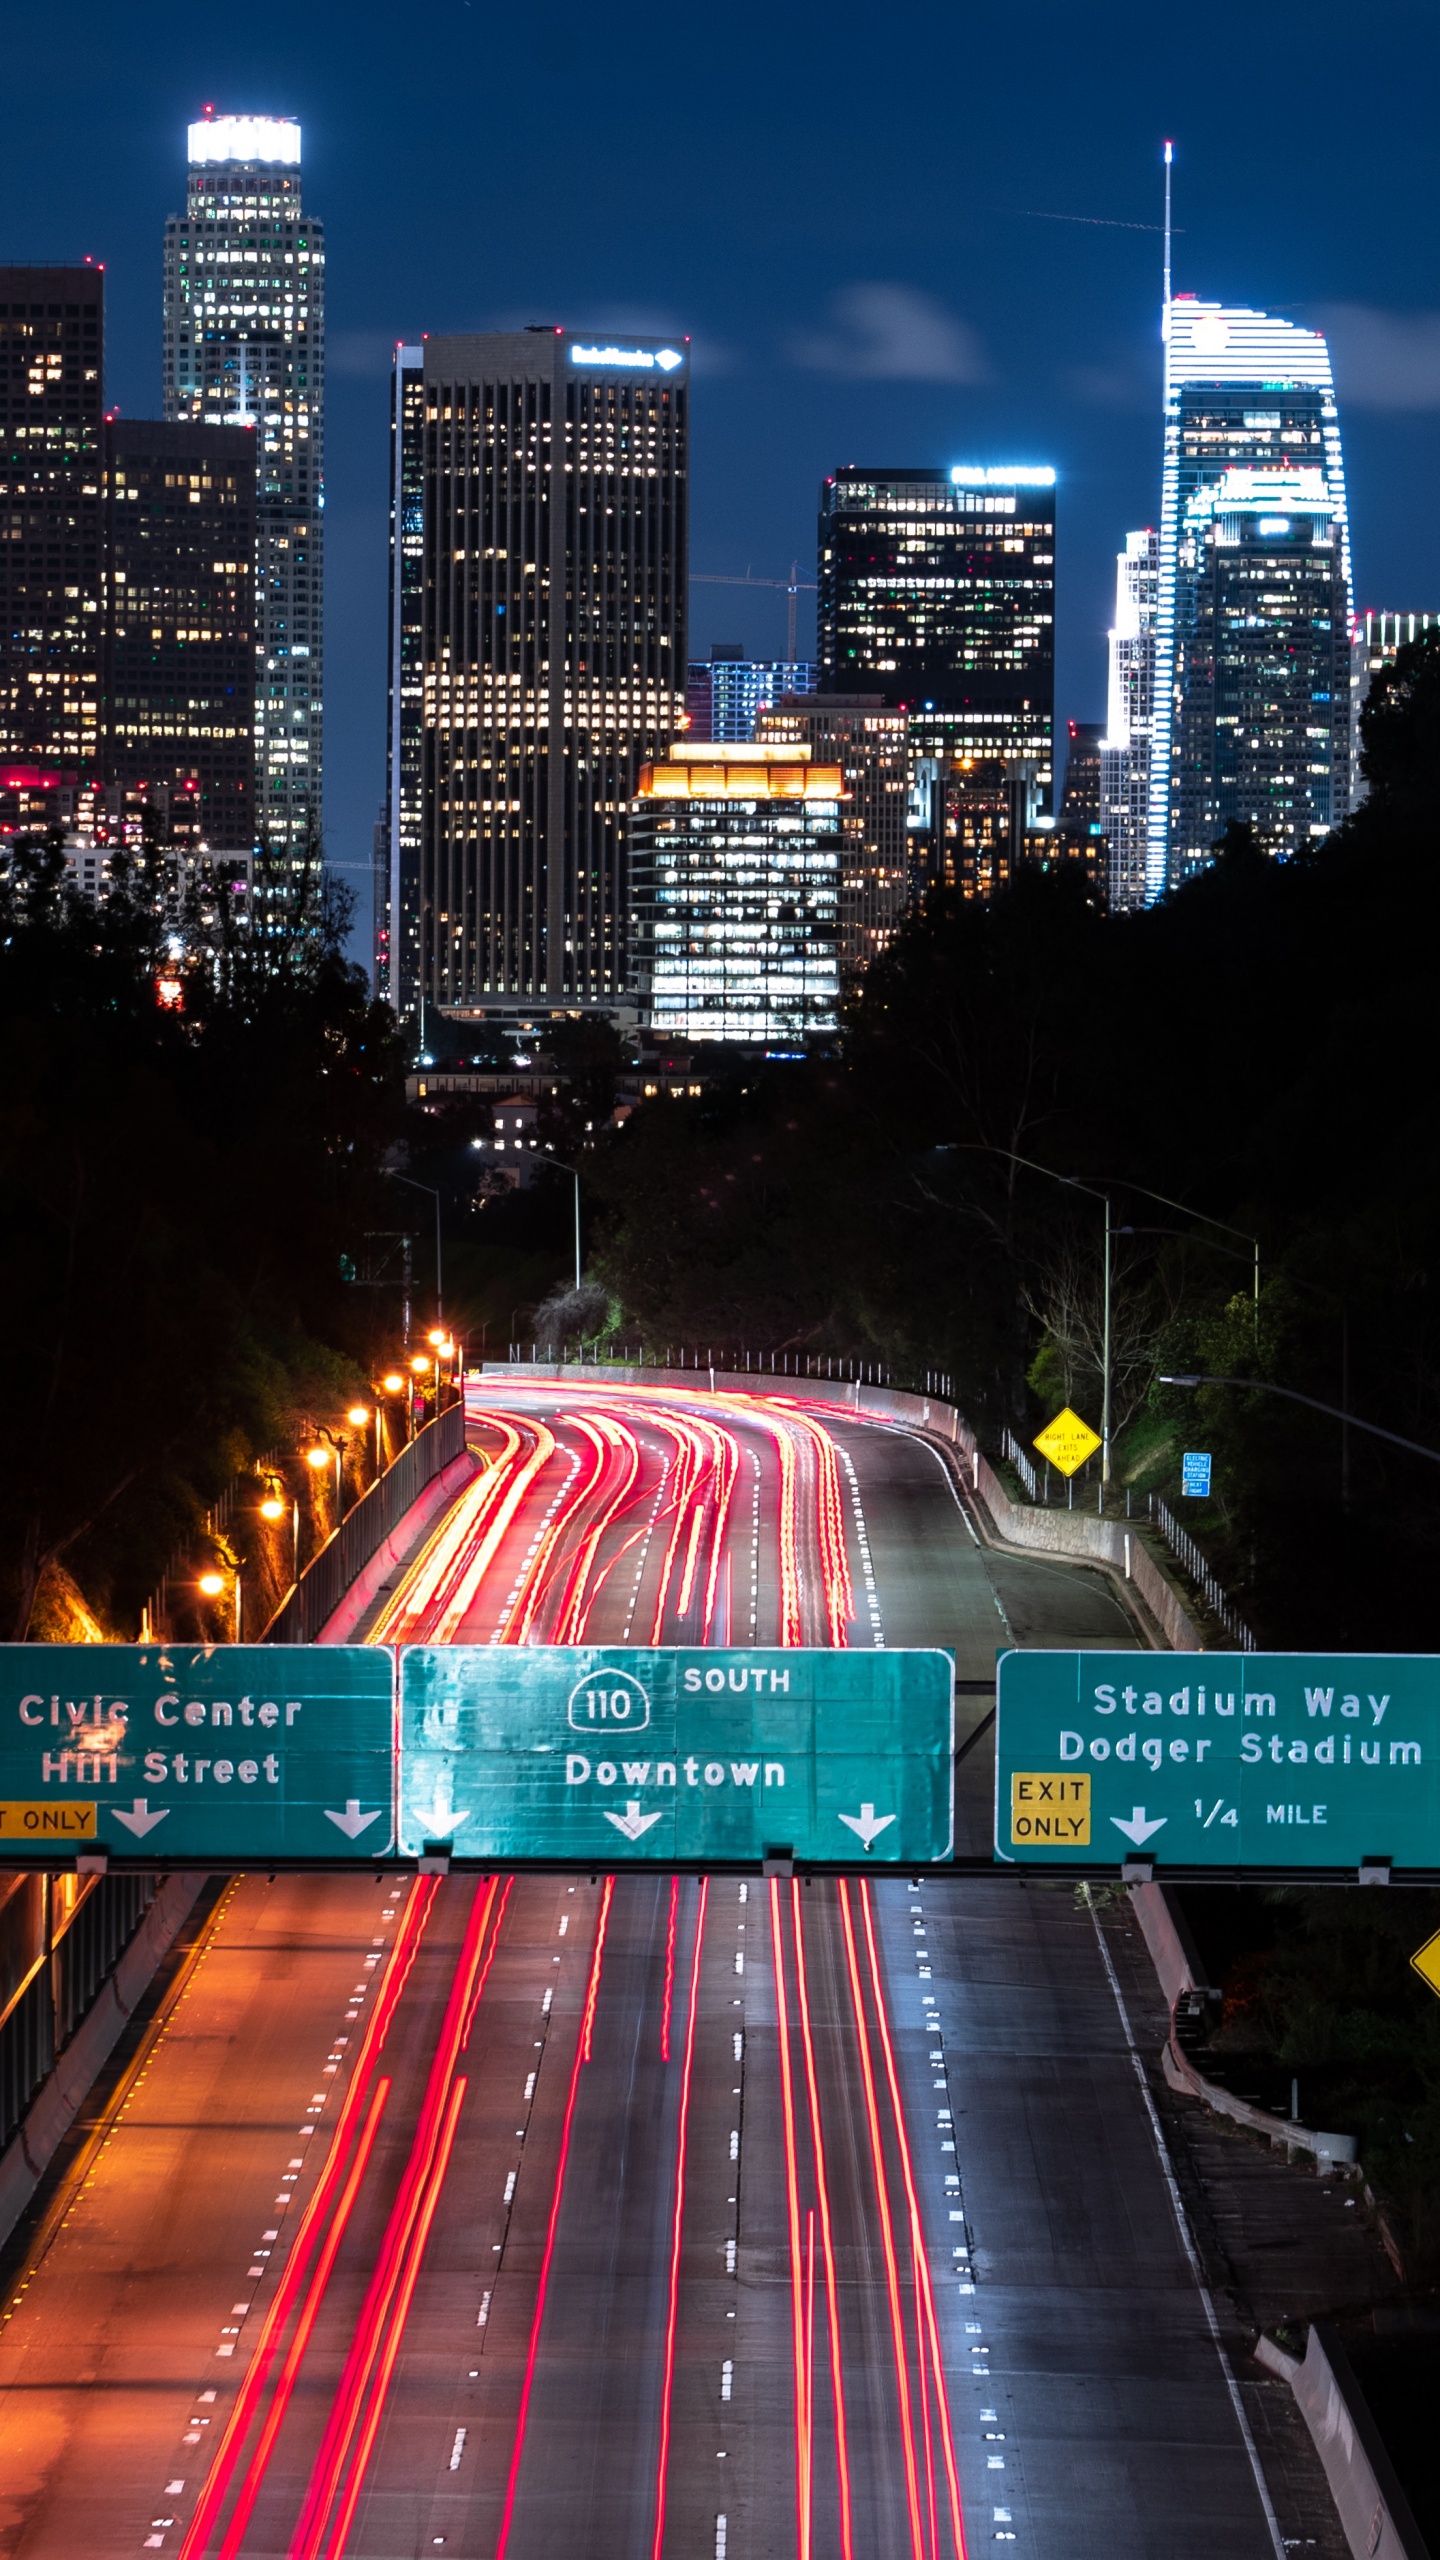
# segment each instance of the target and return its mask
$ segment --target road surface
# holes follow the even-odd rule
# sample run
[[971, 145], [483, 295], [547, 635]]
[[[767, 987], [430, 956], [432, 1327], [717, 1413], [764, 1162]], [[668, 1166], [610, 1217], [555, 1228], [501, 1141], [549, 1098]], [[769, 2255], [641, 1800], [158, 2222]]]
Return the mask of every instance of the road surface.
[[[937, 2560], [994, 2543], [1040, 2560], [1277, 2553], [1253, 2465], [1182, 2235], [1092, 1914], [1066, 1886], [877, 1875], [852, 1879], [489, 1876], [237, 1879], [111, 2120], [106, 2140], [24, 2261], [0, 2325], [0, 2550], [38, 2560], [82, 2553], [464, 2555]], [[371, 1630], [390, 1640], [949, 1644], [977, 1718], [998, 1643], [1139, 1640], [1102, 1577], [986, 1551], [941, 1456], [904, 1432], [802, 1403], [504, 1382], [471, 1417], [492, 1465], [430, 1538]]]

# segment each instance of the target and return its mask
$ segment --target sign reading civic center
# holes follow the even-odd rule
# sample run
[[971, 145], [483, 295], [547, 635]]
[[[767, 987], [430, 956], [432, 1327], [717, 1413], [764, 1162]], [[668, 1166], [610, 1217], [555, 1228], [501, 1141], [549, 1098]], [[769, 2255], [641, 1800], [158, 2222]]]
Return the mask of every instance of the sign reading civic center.
[[1440, 1657], [1424, 1655], [1190, 1654], [1012, 1651], [999, 1658], [995, 1856], [1005, 1862], [1105, 1864], [1144, 1854], [1170, 1867], [1349, 1868], [1387, 1859], [1396, 1870], [1440, 1868]]
[[49, 1861], [75, 1848], [131, 1857], [145, 1850], [159, 1864], [213, 1862], [222, 1866], [275, 1859], [371, 1859], [393, 1850], [393, 1665], [387, 1652], [367, 1647], [44, 1645], [0, 1645], [0, 1854], [28, 1853]]
[[772, 1852], [820, 1862], [928, 1863], [952, 1853], [953, 1659], [943, 1652], [519, 1647], [409, 1647], [400, 1656], [400, 1854], [442, 1846], [468, 1858], [627, 1862], [757, 1860]]

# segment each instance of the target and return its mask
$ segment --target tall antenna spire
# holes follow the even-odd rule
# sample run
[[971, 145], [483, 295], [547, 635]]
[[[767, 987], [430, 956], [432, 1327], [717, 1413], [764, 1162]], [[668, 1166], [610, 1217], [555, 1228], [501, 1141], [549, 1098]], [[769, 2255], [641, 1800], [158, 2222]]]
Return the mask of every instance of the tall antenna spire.
[[1173, 144], [1169, 139], [1163, 145], [1164, 169], [1164, 252], [1162, 338], [1168, 344], [1170, 329], [1170, 312], [1172, 297], [1172, 272], [1171, 249], [1172, 236], [1171, 207]]

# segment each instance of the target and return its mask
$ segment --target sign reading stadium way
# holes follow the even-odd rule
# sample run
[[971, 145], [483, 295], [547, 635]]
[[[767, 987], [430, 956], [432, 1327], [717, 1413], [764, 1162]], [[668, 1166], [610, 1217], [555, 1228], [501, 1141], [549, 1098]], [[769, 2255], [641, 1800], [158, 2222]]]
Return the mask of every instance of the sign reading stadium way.
[[410, 1647], [400, 1656], [400, 1852], [413, 1855], [442, 1842], [465, 1857], [654, 1862], [756, 1860], [773, 1850], [814, 1861], [927, 1862], [949, 1856], [952, 1836], [953, 1663], [944, 1652], [500, 1647]]
[[1169, 1654], [1013, 1651], [999, 1659], [995, 1849], [998, 1860], [1095, 1867], [1143, 1853], [1168, 1866], [1353, 1868], [1388, 1860], [1395, 1869], [1440, 1868], [1440, 1657], [1285, 1654]]
[[268, 1859], [367, 1860], [393, 1851], [393, 1663], [384, 1651], [366, 1647], [43, 1645], [0, 1645], [0, 1857], [32, 1851], [43, 1861], [77, 1849], [132, 1858], [143, 1850], [157, 1863], [258, 1864]]
[[953, 1663], [945, 1652], [521, 1648], [265, 1647], [0, 1645], [0, 1862], [102, 1854], [160, 1865], [367, 1862], [442, 1848], [465, 1859], [637, 1862], [758, 1860], [771, 1850], [822, 1862], [929, 1863], [952, 1853]]

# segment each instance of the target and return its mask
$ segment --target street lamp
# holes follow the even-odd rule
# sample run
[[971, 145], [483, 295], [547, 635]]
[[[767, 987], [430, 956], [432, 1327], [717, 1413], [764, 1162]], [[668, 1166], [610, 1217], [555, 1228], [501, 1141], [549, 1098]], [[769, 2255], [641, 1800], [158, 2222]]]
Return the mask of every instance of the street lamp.
[[286, 1516], [287, 1507], [290, 1511], [292, 1530], [292, 1585], [298, 1578], [299, 1520], [299, 1500], [293, 1500], [287, 1504], [280, 1475], [268, 1471], [265, 1476], [265, 1494], [257, 1507], [259, 1515], [266, 1523], [275, 1526]]
[[1004, 1148], [985, 1150], [997, 1153], [1068, 1188], [1080, 1190], [1104, 1203], [1103, 1313], [1102, 1320], [1102, 1500], [1110, 1482], [1112, 1389], [1111, 1382], [1112, 1236], [1112, 1214], [1110, 1194]]
[[1338, 1420], [1348, 1428], [1358, 1428], [1406, 1450], [1440, 1463], [1440, 1451], [1412, 1441], [1345, 1411], [1299, 1392], [1259, 1378], [1241, 1378], [1203, 1373], [1161, 1373], [1158, 1382], [1189, 1390], [1211, 1385], [1270, 1393], [1301, 1404]]
[[391, 1168], [387, 1168], [391, 1178], [429, 1195], [435, 1203], [436, 1313], [443, 1320], [443, 1282], [442, 1259], [441, 1202], [442, 1195], [438, 1189], [420, 1182]]
[[[212, 1568], [197, 1576], [197, 1589], [208, 1599], [219, 1599], [224, 1595], [227, 1585], [225, 1572]], [[237, 1561], [231, 1568], [233, 1580], [233, 1641], [238, 1645], [242, 1639], [242, 1604], [240, 1567]]]
[[558, 1169], [566, 1171], [572, 1176], [575, 1185], [574, 1206], [574, 1283], [577, 1293], [582, 1284], [581, 1259], [580, 1178], [579, 1170], [554, 1156], [547, 1151], [544, 1160]]

